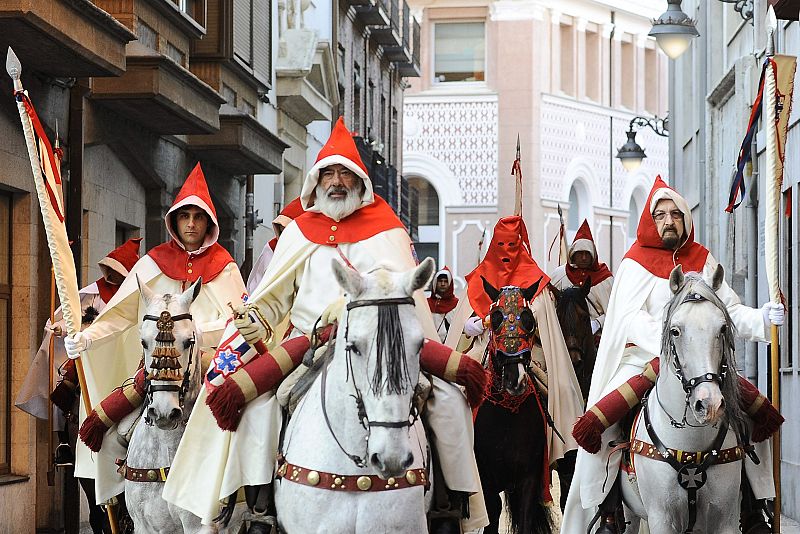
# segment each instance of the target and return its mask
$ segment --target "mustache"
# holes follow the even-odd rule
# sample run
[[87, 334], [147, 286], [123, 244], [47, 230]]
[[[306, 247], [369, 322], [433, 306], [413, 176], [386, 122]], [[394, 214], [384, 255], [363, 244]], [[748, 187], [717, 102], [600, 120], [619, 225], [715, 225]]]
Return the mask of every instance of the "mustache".
[[335, 194], [339, 194], [346, 195], [348, 194], [348, 190], [346, 187], [342, 186], [332, 186], [326, 191], [326, 195], [329, 197]]
[[666, 232], [670, 231], [677, 234], [677, 230], [675, 226], [666, 226], [662, 229], [662, 233], [666, 233]]

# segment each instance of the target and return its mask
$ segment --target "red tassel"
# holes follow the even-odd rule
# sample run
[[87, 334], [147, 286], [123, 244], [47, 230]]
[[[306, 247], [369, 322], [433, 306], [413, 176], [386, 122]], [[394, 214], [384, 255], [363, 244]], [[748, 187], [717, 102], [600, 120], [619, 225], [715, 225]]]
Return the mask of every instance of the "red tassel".
[[469, 403], [472, 408], [477, 408], [482, 403], [488, 378], [485, 370], [480, 363], [467, 356], [461, 358], [457, 374], [457, 383], [465, 387], [466, 395]]
[[92, 411], [90, 415], [84, 421], [79, 430], [79, 438], [85, 443], [88, 448], [94, 452], [98, 452], [101, 448], [104, 436], [108, 428], [101, 420], [96, 412]]
[[[753, 422], [753, 428], [751, 438], [753, 442], [760, 442], [765, 440], [772, 436], [780, 427], [785, 420], [783, 416], [778, 412], [768, 399], [765, 398], [755, 386], [743, 377], [740, 376], [738, 380], [741, 397], [741, 407]], [[754, 413], [751, 408], [757, 402], [761, 403]]]
[[219, 427], [223, 430], [232, 431], [236, 430], [240, 421], [245, 402], [244, 395], [238, 385], [232, 380], [226, 380], [223, 384], [209, 393], [206, 402], [215, 418]]
[[600, 450], [602, 443], [602, 434], [605, 430], [605, 428], [596, 415], [592, 412], [588, 411], [578, 419], [573, 427], [572, 434], [578, 444], [588, 452], [594, 454]]
[[51, 401], [64, 413], [72, 412], [77, 395], [76, 387], [65, 380], [61, 380], [51, 393], [50, 396]]

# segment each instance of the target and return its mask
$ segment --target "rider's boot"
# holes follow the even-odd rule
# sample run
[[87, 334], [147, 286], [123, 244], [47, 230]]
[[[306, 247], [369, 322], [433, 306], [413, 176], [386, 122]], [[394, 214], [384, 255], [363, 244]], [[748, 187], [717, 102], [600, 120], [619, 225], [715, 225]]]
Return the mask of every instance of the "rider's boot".
[[273, 534], [277, 533], [277, 525], [273, 493], [271, 484], [266, 484], [257, 486], [245, 486], [245, 497], [249, 512], [246, 517], [250, 525], [246, 534]]
[[599, 526], [595, 534], [620, 534], [624, 531], [619, 527], [618, 518], [619, 511], [621, 507], [621, 497], [620, 480], [618, 476], [611, 489], [606, 497], [599, 507]]
[[762, 510], [770, 511], [765, 500], [760, 500], [756, 499], [745, 473], [743, 472], [741, 488], [742, 492], [740, 521], [742, 534], [771, 534], [772, 528]]

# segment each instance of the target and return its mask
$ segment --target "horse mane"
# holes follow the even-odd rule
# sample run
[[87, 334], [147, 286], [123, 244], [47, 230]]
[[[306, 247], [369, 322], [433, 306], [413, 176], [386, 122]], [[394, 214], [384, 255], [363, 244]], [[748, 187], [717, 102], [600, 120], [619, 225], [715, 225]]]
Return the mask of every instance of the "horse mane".
[[[406, 357], [404, 337], [397, 304], [378, 305], [377, 348], [376, 365], [371, 384], [372, 391], [377, 394], [386, 383], [387, 392], [391, 394], [404, 393], [410, 387], [411, 383]], [[384, 380], [382, 364], [385, 357], [387, 374]]]
[[746, 428], [746, 417], [741, 407], [741, 396], [738, 382], [737, 363], [735, 356], [735, 345], [736, 327], [726, 306], [699, 273], [690, 272], [685, 275], [685, 282], [669, 302], [665, 309], [662, 330], [661, 344], [662, 372], [667, 365], [673, 364], [674, 356], [670, 349], [671, 343], [670, 324], [677, 309], [683, 302], [688, 293], [695, 293], [716, 306], [721, 312], [727, 326], [725, 332], [719, 335], [722, 348], [722, 357], [721, 361], [727, 363], [728, 370], [723, 379], [720, 389], [726, 404], [725, 411], [730, 425], [740, 433]]

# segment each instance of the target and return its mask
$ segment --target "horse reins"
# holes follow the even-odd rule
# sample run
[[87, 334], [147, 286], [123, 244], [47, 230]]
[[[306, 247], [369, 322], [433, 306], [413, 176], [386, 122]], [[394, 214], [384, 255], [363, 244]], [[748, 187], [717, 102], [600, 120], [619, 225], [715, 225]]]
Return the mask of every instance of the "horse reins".
[[[183, 409], [185, 397], [189, 387], [193, 358], [193, 354], [196, 343], [195, 335], [193, 332], [189, 348], [189, 359], [180, 384], [152, 384], [154, 378], [150, 378], [150, 373], [146, 371], [145, 388], [145, 400], [143, 407], [145, 423], [152, 426], [152, 422], [147, 415], [146, 407], [152, 402], [152, 396], [154, 392], [177, 392], [179, 397], [179, 406]], [[175, 339], [172, 330], [176, 321], [187, 320], [192, 321], [192, 316], [189, 312], [172, 316], [169, 311], [164, 310], [158, 316], [147, 314], [143, 316], [143, 321], [155, 321], [159, 330], [155, 342], [165, 344], [172, 343], [174, 348]]]
[[[346, 307], [348, 314], [348, 321], [345, 331], [345, 350], [347, 358], [347, 381], [352, 375], [355, 394], [350, 396], [354, 398], [356, 404], [359, 422], [368, 433], [366, 438], [368, 442], [370, 429], [374, 427], [389, 428], [402, 428], [412, 426], [416, 421], [418, 414], [413, 403], [409, 412], [410, 418], [402, 421], [370, 421], [364, 403], [362, 394], [355, 382], [355, 376], [353, 375], [351, 359], [355, 347], [348, 341], [349, 327], [349, 312], [353, 309], [361, 307], [397, 305], [415, 305], [414, 297], [401, 297], [399, 298], [372, 299], [349, 302]], [[321, 407], [326, 425], [330, 433], [340, 450], [360, 468], [365, 468], [367, 464], [366, 453], [363, 457], [347, 451], [344, 447], [333, 429], [327, 412], [326, 403], [327, 364], [323, 367], [321, 379]]]

